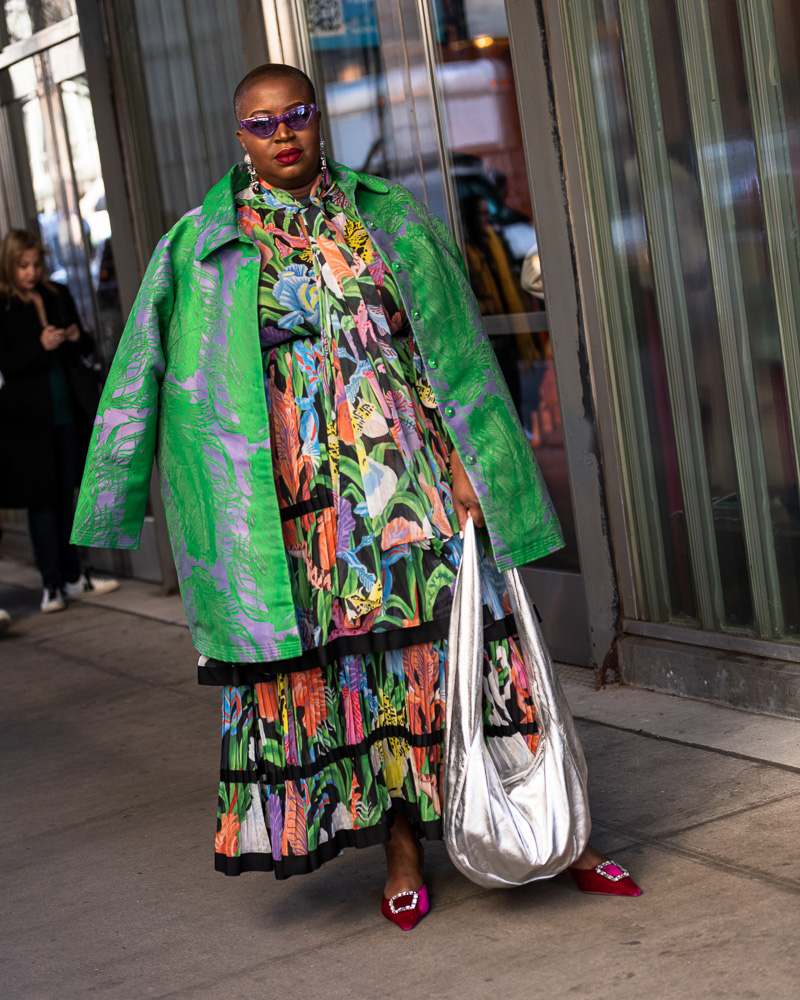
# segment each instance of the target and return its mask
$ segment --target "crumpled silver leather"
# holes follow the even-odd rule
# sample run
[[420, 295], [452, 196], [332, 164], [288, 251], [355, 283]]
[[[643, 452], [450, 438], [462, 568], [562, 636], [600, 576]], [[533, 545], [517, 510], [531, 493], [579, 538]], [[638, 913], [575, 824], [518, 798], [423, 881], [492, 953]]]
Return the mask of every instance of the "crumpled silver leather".
[[456, 585], [448, 646], [446, 717], [443, 784], [445, 841], [452, 863], [473, 882], [486, 887], [509, 887], [553, 876], [572, 864], [583, 851], [590, 833], [586, 763], [572, 717], [526, 591], [516, 569], [504, 573], [518, 629], [522, 653], [530, 681], [540, 734], [536, 755], [531, 753], [521, 735], [484, 740], [482, 722], [483, 671], [483, 617], [480, 572], [474, 526], [470, 517], [464, 532], [464, 551]]

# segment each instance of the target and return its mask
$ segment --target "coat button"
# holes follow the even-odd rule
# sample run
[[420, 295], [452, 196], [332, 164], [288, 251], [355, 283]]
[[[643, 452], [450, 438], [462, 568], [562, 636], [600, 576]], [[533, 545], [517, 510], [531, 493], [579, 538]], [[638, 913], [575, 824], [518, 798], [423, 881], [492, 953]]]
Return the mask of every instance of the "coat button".
[[444, 411], [446, 416], [452, 418], [455, 414], [455, 409], [451, 406], [447, 406]]
[[391, 264], [393, 270], [397, 272], [401, 271], [403, 266], [401, 262], [397, 261], [396, 261]]
[[419, 310], [414, 310], [412, 313], [412, 318], [416, 320], [418, 320], [421, 318], [421, 314]]
[[430, 358], [427, 363], [428, 367], [435, 369], [437, 366], [437, 362], [435, 358]]
[[474, 465], [476, 461], [476, 458], [474, 454], [468, 454], [465, 459], [466, 463], [470, 465]]
[[368, 220], [367, 223], [368, 228], [372, 229], [376, 229], [376, 224], [373, 220]]

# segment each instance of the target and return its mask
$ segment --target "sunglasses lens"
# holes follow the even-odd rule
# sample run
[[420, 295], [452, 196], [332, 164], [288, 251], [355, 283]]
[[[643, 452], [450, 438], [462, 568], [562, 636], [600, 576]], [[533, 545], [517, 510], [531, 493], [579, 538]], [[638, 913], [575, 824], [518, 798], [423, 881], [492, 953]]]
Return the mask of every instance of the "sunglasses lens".
[[247, 124], [247, 128], [252, 134], [258, 138], [263, 139], [271, 137], [277, 131], [277, 123], [274, 117], [266, 117], [250, 120]]
[[316, 110], [315, 106], [311, 105], [301, 106], [288, 113], [285, 119], [287, 125], [294, 130], [304, 130], [310, 123]]

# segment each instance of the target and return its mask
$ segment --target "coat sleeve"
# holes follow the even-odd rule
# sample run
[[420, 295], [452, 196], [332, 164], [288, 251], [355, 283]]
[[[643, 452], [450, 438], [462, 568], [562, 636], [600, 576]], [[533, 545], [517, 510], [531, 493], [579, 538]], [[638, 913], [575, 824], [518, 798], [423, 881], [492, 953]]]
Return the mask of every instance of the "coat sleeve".
[[434, 213], [428, 210], [418, 199], [414, 198], [421, 217], [427, 221], [429, 229], [434, 239], [445, 252], [456, 264], [465, 277], [468, 277], [467, 267], [462, 254], [449, 227]]
[[[427, 294], [418, 296], [420, 331], [417, 340], [442, 417], [483, 509], [498, 569], [506, 570], [554, 552], [564, 545], [559, 522], [540, 470], [520, 422], [515, 405], [483, 325], [483, 320], [460, 253], [450, 232], [443, 222], [411, 196], [428, 241], [408, 237], [403, 249], [411, 272], [427, 276]], [[429, 255], [430, 240], [438, 253]]]
[[165, 368], [164, 341], [172, 313], [174, 301], [171, 244], [168, 235], [158, 245], [149, 265], [116, 353], [100, 402], [87, 458], [73, 528], [72, 543], [95, 547], [138, 548], [149, 489], [156, 442], [160, 387]]

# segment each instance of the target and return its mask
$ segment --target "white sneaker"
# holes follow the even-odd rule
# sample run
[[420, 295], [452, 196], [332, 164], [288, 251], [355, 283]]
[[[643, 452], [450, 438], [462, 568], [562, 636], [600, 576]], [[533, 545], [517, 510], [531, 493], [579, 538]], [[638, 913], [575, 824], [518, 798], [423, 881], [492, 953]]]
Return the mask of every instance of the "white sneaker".
[[43, 613], [50, 613], [64, 610], [66, 606], [62, 595], [58, 588], [45, 588], [43, 592], [40, 608]]
[[119, 588], [119, 582], [115, 579], [90, 576], [83, 572], [76, 582], [65, 584], [62, 588], [63, 595], [68, 599], [78, 599], [90, 595], [98, 596], [112, 592]]
[[12, 621], [11, 617], [7, 611], [3, 609], [0, 609], [0, 636], [10, 627]]

